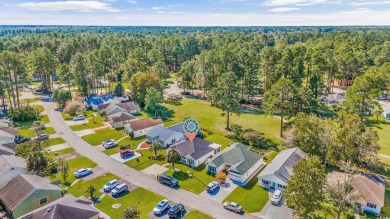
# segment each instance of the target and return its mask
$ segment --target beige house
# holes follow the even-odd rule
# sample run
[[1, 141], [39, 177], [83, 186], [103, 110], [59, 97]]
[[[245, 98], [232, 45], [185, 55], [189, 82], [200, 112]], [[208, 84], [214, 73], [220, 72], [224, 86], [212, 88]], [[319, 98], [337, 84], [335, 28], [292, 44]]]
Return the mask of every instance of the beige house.
[[15, 155], [1, 155], [0, 158], [0, 189], [2, 188], [9, 183], [12, 179], [16, 178], [19, 174], [24, 174], [28, 173], [28, 171], [26, 165], [26, 161], [24, 158], [13, 156]]
[[14, 143], [16, 137], [19, 136], [19, 131], [11, 127], [0, 127], [0, 145], [8, 144], [10, 143]]
[[130, 122], [131, 121], [137, 120], [138, 119], [134, 116], [128, 113], [124, 112], [120, 112], [110, 115], [107, 116], [107, 121], [112, 127], [117, 129], [119, 128], [123, 128], [125, 124]]
[[149, 130], [156, 126], [158, 126], [162, 127], [163, 125], [163, 121], [160, 119], [154, 120], [149, 118], [145, 118], [145, 119], [129, 121], [131, 122], [124, 124], [125, 131], [128, 133], [133, 132], [134, 134], [134, 138], [139, 138], [137, 137], [145, 136]]

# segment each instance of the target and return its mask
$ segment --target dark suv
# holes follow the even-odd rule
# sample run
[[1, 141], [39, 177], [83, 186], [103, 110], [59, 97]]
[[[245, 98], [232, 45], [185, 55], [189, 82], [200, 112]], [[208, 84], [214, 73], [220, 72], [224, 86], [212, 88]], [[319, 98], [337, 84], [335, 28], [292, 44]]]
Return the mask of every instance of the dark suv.
[[160, 183], [170, 185], [168, 186], [174, 187], [178, 186], [178, 180], [175, 179], [175, 178], [168, 176], [165, 174], [161, 174], [158, 179]]
[[185, 210], [184, 205], [180, 204], [177, 204], [175, 205], [169, 209], [168, 214], [168, 215], [170, 218], [174, 218], [178, 216], [181, 212]]

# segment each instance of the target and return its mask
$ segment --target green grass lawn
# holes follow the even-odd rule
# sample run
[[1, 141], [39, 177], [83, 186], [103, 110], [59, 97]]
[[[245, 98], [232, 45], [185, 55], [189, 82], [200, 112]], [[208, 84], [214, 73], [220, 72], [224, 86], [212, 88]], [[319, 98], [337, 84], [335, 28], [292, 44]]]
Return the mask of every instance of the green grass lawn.
[[32, 98], [28, 99], [22, 99], [19, 101], [21, 105], [22, 104], [33, 103], [41, 101], [39, 98]]
[[380, 151], [378, 152], [380, 153], [388, 155], [390, 155], [390, 124], [381, 124], [380, 127], [374, 128], [378, 133], [380, 140], [379, 138], [379, 143], [381, 147]]
[[[161, 165], [167, 163], [164, 158], [160, 160], [150, 159], [148, 159], [148, 156], [154, 155], [154, 151], [150, 151], [147, 149], [143, 150], [136, 151], [142, 154], [142, 156], [137, 159], [133, 159], [129, 161], [124, 163], [124, 164], [133, 168], [137, 170], [142, 170], [154, 164], [158, 164]], [[165, 150], [160, 150], [162, 151], [158, 151], [158, 154], [163, 155], [165, 158]]]
[[45, 110], [44, 106], [40, 105], [32, 105], [31, 107], [36, 109], [40, 112], [44, 111]]
[[48, 117], [48, 115], [40, 115], [40, 121], [46, 123], [50, 123], [50, 121]]
[[[59, 150], [55, 152], [53, 152], [47, 153], [47, 156], [51, 158], [55, 159], [58, 157], [57, 156], [71, 153], [76, 151], [75, 150], [74, 148], [64, 148], [66, 149]], [[57, 155], [56, 157], [55, 153], [57, 153]]]
[[[167, 175], [170, 175], [179, 180], [179, 184], [180, 188], [181, 188], [194, 193], [199, 194], [204, 191], [206, 187], [211, 181], [216, 181], [215, 177], [211, 176], [206, 173], [206, 168], [205, 164], [203, 164], [193, 170], [193, 169], [185, 165], [181, 164], [175, 164], [175, 168], [176, 172], [172, 172], [172, 166], [170, 165], [166, 167], [170, 169], [167, 171]], [[194, 178], [189, 178], [188, 173], [189, 170], [189, 174], [193, 174]]]
[[49, 139], [49, 146], [52, 146], [65, 143], [65, 140], [60, 137], [56, 138], [53, 138]]
[[[153, 210], [153, 209], [164, 197], [149, 191], [143, 188], [139, 187], [122, 197], [115, 199], [109, 196], [104, 197], [101, 201], [94, 206], [101, 210], [112, 218], [122, 218], [121, 215], [124, 209], [128, 207], [137, 207], [141, 212], [141, 219], [151, 218], [147, 214]], [[121, 204], [121, 207], [117, 209], [112, 208], [112, 204]]]
[[268, 164], [280, 153], [276, 151], [270, 151], [269, 153], [265, 154], [264, 158], [263, 158], [265, 163]]
[[204, 213], [197, 210], [194, 210], [190, 212], [183, 217], [183, 219], [212, 219], [212, 217]]
[[94, 146], [100, 145], [105, 140], [111, 139], [118, 140], [121, 138], [126, 136], [123, 132], [123, 130], [109, 129], [108, 128], [106, 129], [99, 130], [92, 134], [83, 136], [82, 138], [90, 144]]
[[253, 177], [244, 187], [239, 186], [231, 193], [225, 199], [223, 202], [229, 201], [236, 202], [242, 205], [244, 211], [248, 213], [259, 212], [260, 212], [268, 200], [269, 199], [267, 190], [257, 185], [258, 180], [257, 177]]
[[71, 120], [75, 117], [68, 114], [69, 113], [62, 112], [61, 113], [62, 117], [66, 120]]
[[121, 146], [130, 145], [130, 148], [133, 150], [135, 150], [140, 143], [146, 139], [146, 138], [144, 135], [143, 137], [137, 138], [133, 140], [130, 139], [130, 137], [127, 137], [119, 142], [117, 147], [104, 150], [103, 152], [108, 155], [112, 155], [118, 153], [118, 148]]
[[[19, 134], [24, 137], [33, 137], [37, 136], [37, 134], [35, 130], [31, 128], [27, 129], [19, 129]], [[56, 133], [54, 129], [55, 128], [50, 127], [46, 127], [45, 130], [40, 131], [40, 132], [48, 134], [54, 134]]]
[[79, 182], [78, 182], [73, 186], [68, 189], [68, 193], [73, 195], [76, 197], [84, 196], [88, 198], [89, 194], [88, 194], [84, 191], [91, 185], [92, 185], [96, 188], [97, 192], [95, 193], [95, 197], [99, 197], [102, 193], [99, 191], [105, 184], [111, 180], [116, 179], [120, 180], [118, 179], [120, 178], [110, 173], [107, 173], [103, 175], [89, 181], [80, 180]]
[[78, 131], [82, 130], [95, 128], [103, 126], [103, 121], [104, 123], [105, 118], [100, 116], [96, 116], [98, 117], [88, 119], [86, 125], [82, 124], [75, 125], [71, 125], [70, 128], [74, 131]]
[[388, 216], [386, 217], [390, 216], [390, 190], [389, 185], [386, 185], [385, 196], [385, 204], [383, 208], [382, 209], [382, 216]]
[[[96, 167], [96, 164], [92, 161], [85, 157], [80, 157], [68, 161], [69, 171], [68, 182], [71, 183], [75, 180], [74, 173], [76, 171], [79, 169], [84, 168], [92, 168]], [[52, 177], [50, 177], [51, 182], [52, 181], [59, 180], [63, 181], [61, 178], [61, 173], [59, 172]]]
[[[222, 111], [216, 107], [211, 107], [209, 102], [201, 100], [189, 99], [182, 99], [180, 105], [164, 104], [167, 108], [174, 110], [174, 117], [167, 121], [164, 126], [166, 127], [180, 122], [189, 117], [196, 119], [199, 123], [200, 127], [208, 130], [215, 134], [224, 136], [230, 134], [225, 130], [226, 122], [226, 116], [221, 116]], [[230, 118], [230, 125], [236, 124], [241, 126], [244, 128], [251, 128], [264, 134], [265, 137], [270, 139], [277, 143], [281, 142], [281, 138], [279, 136], [280, 119], [264, 115], [259, 112], [256, 113], [248, 113], [238, 116], [234, 114]], [[220, 137], [215, 139], [219, 139], [222, 141], [217, 143], [225, 143], [229, 141]]]

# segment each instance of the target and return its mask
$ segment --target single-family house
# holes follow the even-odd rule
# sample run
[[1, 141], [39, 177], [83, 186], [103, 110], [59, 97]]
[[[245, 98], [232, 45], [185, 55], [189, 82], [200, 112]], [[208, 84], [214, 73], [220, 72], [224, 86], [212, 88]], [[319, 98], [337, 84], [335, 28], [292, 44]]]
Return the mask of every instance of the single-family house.
[[390, 103], [388, 102], [381, 101], [380, 103], [382, 107], [383, 111], [383, 115], [386, 120], [390, 120]]
[[263, 155], [258, 153], [251, 150], [249, 146], [237, 143], [234, 143], [222, 151], [218, 153], [208, 161], [206, 163], [206, 167], [208, 172], [215, 174], [225, 170], [228, 174], [228, 177], [235, 183], [240, 185], [244, 185], [253, 178], [254, 175], [261, 169], [264, 164], [263, 159]]
[[147, 139], [148, 142], [152, 143], [157, 141], [161, 144], [163, 148], [167, 148], [170, 146], [182, 141], [186, 140], [186, 135], [185, 137], [184, 131], [182, 132], [175, 131], [168, 128], [166, 128], [159, 126], [155, 126], [149, 130], [146, 135]]
[[0, 145], [0, 155], [14, 155], [15, 153], [14, 149], [15, 151], [16, 144], [14, 143], [10, 143], [6, 144]]
[[198, 137], [196, 137], [192, 142], [188, 140], [184, 141], [181, 142], [176, 144], [171, 147], [177, 149], [180, 153], [182, 157], [181, 162], [185, 164], [189, 165], [193, 167], [197, 167], [205, 162], [219, 152], [221, 148], [221, 145], [219, 144], [214, 143], [210, 142]]
[[288, 181], [291, 177], [293, 173], [293, 168], [299, 161], [308, 157], [308, 155], [304, 152], [298, 148], [293, 148], [284, 150], [279, 153], [261, 172], [258, 176], [258, 185], [265, 188], [272, 189], [280, 189], [282, 190], [286, 188]]
[[0, 127], [0, 145], [8, 144], [9, 143], [14, 143], [17, 136], [19, 136], [19, 131], [15, 129], [12, 127]]
[[137, 120], [133, 120], [125, 124], [124, 123], [124, 128], [127, 133], [133, 132], [134, 134], [134, 138], [139, 138], [137, 137], [145, 136], [148, 131], [154, 127], [157, 126], [163, 127], [163, 121], [160, 119], [155, 120], [148, 118], [143, 118], [145, 119]]
[[23, 158], [12, 155], [1, 155], [0, 158], [0, 189], [2, 188], [9, 183], [9, 182], [20, 174], [24, 174], [28, 173], [28, 171], [26, 165], [26, 160]]
[[62, 189], [55, 185], [50, 183], [50, 181], [44, 177], [39, 176], [35, 175], [25, 174], [21, 174], [11, 180], [7, 185], [0, 189], [0, 203], [4, 206], [6, 211], [14, 218], [17, 218], [25, 214], [43, 206], [62, 197]]
[[327, 179], [327, 183], [331, 185], [332, 184], [337, 182], [342, 183], [346, 180], [352, 180], [353, 192], [359, 195], [359, 200], [358, 198], [357, 203], [361, 205], [361, 210], [372, 213], [376, 214], [380, 214], [381, 208], [384, 207], [385, 199], [385, 179], [377, 175], [366, 173], [361, 172], [357, 172], [353, 173], [351, 178], [344, 173], [335, 171], [328, 174]]
[[345, 93], [335, 93], [331, 94], [327, 94], [324, 99], [325, 99], [327, 105], [330, 106], [337, 104], [340, 104], [345, 100], [346, 96], [345, 98]]
[[98, 107], [100, 114], [104, 114], [107, 116], [120, 112], [125, 112], [133, 115], [137, 115], [140, 114], [141, 109], [139, 105], [133, 102], [121, 102], [111, 101], [110, 103], [106, 103], [101, 105]]
[[68, 218], [75, 219], [98, 219], [99, 217], [100, 211], [96, 209], [96, 208], [92, 206], [93, 202], [89, 200], [84, 197], [77, 198], [72, 195], [67, 195], [50, 203], [46, 205], [24, 215], [19, 218], [22, 219], [64, 219]]
[[137, 120], [138, 119], [134, 116], [126, 112], [117, 112], [119, 113], [112, 114], [107, 116], [107, 121], [112, 127], [117, 129], [118, 128], [123, 128], [125, 124], [131, 121]]

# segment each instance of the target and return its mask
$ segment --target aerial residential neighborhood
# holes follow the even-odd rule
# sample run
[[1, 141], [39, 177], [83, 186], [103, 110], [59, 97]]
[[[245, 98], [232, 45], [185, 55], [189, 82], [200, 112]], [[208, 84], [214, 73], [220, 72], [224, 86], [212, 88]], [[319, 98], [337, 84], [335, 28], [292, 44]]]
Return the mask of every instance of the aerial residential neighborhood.
[[161, 1], [129, 0], [2, 0], [0, 7], [0, 219], [278, 219], [390, 219], [390, 22], [390, 2], [357, 0], [208, 0], [190, 1], [168, 0]]

